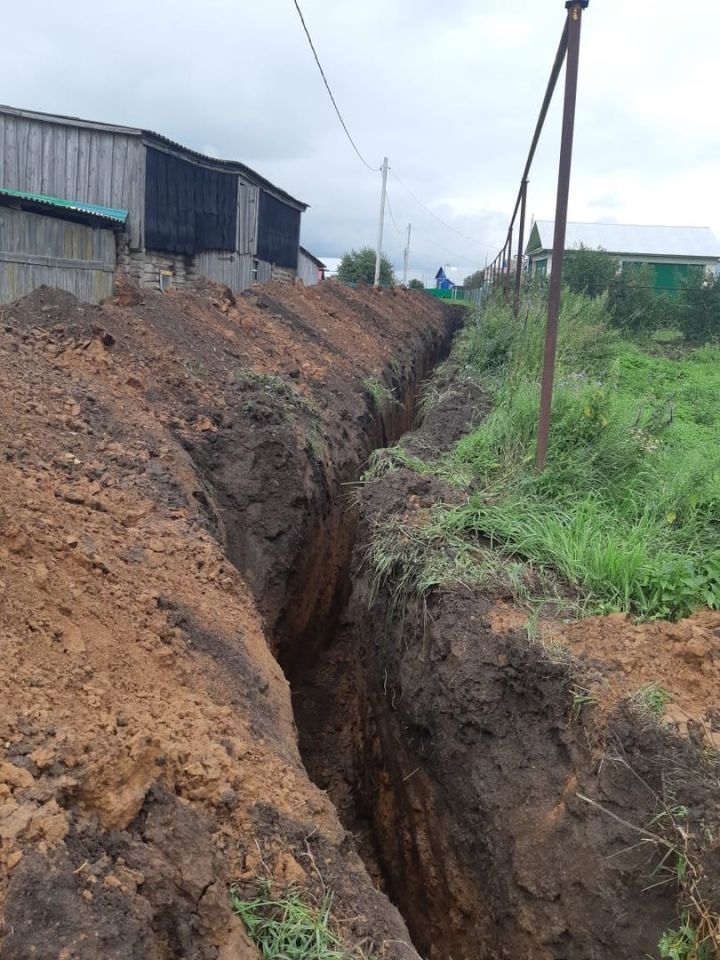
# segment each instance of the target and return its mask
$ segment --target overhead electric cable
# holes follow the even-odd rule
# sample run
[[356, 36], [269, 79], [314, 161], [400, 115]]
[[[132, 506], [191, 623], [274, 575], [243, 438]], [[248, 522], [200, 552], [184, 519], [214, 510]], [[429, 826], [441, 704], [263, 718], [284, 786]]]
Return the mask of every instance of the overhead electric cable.
[[360, 152], [351, 135], [340, 111], [333, 94], [320, 61], [300, 7], [297, 0], [293, 0], [296, 9], [300, 19], [306, 36], [325, 86], [339, 120], [345, 133], [357, 156], [369, 170], [376, 172], [380, 170], [380, 166], [374, 167], [368, 163]]
[[462, 238], [485, 249], [494, 251], [495, 248], [463, 233], [445, 221], [440, 217], [418, 198], [414, 192], [406, 185], [391, 166], [390, 171], [400, 185], [415, 201], [422, 208], [444, 226]]
[[389, 216], [393, 225], [400, 236], [404, 238], [404, 231], [401, 230], [397, 224], [393, 215], [388, 192], [386, 190], [386, 204]]

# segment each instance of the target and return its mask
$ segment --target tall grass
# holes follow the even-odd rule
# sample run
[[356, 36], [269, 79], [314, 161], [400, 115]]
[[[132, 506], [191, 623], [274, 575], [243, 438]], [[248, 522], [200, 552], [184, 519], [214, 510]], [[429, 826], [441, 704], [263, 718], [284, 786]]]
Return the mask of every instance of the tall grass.
[[533, 297], [517, 321], [502, 303], [493, 300], [460, 337], [455, 358], [463, 368], [494, 387], [494, 408], [484, 423], [458, 443], [450, 458], [473, 473], [475, 492], [467, 505], [449, 512], [448, 524], [453, 533], [489, 536], [503, 551], [557, 570], [602, 609], [635, 612], [647, 617], [680, 617], [699, 604], [720, 607], [720, 423], [715, 405], [720, 387], [720, 350], [708, 347], [676, 357], [652, 356], [608, 328], [605, 298], [591, 298], [565, 291], [560, 315], [556, 381], [547, 468], [540, 476], [533, 470], [546, 303]]

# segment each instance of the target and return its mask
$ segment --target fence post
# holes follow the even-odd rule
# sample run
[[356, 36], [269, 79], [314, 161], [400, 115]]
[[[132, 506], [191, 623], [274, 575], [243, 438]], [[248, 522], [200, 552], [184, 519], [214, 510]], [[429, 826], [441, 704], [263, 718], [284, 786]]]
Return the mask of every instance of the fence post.
[[504, 301], [507, 306], [510, 301], [509, 293], [512, 258], [512, 246], [513, 228], [511, 224], [509, 230], [506, 245], [507, 250], [506, 259], [507, 265], [504, 276]]
[[568, 23], [566, 75], [562, 131], [552, 259], [548, 299], [548, 306], [536, 457], [536, 470], [543, 471], [546, 460], [550, 423], [557, 337], [557, 329], [563, 271], [574, 129], [582, 16], [582, 10], [588, 7], [589, 0], [566, 0]]
[[516, 320], [519, 314], [522, 276], [522, 271], [525, 223], [528, 180], [524, 179], [522, 185], [519, 229], [518, 238], [516, 271], [515, 280], [515, 288], [513, 312]]

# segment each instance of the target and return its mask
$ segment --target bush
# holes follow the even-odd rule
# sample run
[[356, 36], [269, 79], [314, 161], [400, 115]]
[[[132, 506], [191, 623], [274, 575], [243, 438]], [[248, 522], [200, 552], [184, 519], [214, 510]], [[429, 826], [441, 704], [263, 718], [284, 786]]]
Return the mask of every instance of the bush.
[[[365, 247], [359, 250], [353, 250], [344, 254], [338, 269], [337, 278], [343, 282], [353, 284], [359, 283], [372, 285], [374, 281], [376, 258], [376, 252], [370, 247]], [[391, 263], [386, 256], [382, 254], [380, 265], [380, 283], [385, 286], [393, 285], [395, 281], [394, 271]]]
[[715, 277], [707, 280], [697, 279], [690, 279], [683, 286], [680, 299], [678, 324], [688, 342], [693, 343], [704, 343], [720, 336], [720, 280]]
[[422, 282], [418, 279], [411, 279], [408, 284], [408, 289], [419, 290], [424, 290], [424, 286]]
[[563, 275], [564, 282], [573, 292], [584, 293], [590, 296], [598, 296], [608, 291], [615, 281], [619, 270], [618, 260], [602, 249], [591, 249], [581, 244], [579, 248], [566, 251], [564, 260]]

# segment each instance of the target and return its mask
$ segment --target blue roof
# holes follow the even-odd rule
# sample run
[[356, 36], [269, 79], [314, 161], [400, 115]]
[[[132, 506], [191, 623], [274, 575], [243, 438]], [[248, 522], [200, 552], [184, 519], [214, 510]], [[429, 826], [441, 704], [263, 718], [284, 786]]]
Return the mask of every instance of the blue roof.
[[6, 196], [39, 204], [80, 213], [121, 224], [125, 223], [128, 217], [128, 211], [124, 210], [44, 195], [23, 191], [14, 190], [0, 187], [0, 196]]

